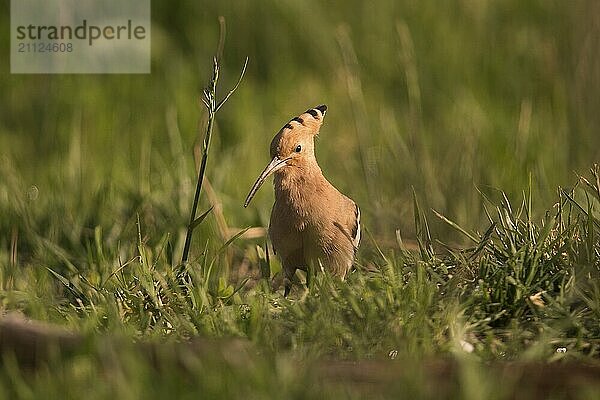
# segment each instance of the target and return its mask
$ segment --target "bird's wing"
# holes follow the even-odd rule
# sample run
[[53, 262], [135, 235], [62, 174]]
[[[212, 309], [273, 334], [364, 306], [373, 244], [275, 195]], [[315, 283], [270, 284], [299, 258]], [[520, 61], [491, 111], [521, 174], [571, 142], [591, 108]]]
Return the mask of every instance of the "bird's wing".
[[352, 229], [351, 234], [352, 243], [356, 252], [358, 248], [360, 241], [361, 234], [360, 221], [360, 210], [357, 204], [355, 204], [355, 220], [354, 225]]
[[334, 225], [341, 231], [352, 244], [355, 252], [358, 248], [359, 243], [361, 234], [360, 231], [360, 210], [358, 206], [353, 202], [354, 208], [354, 218], [352, 218], [347, 226], [349, 229], [345, 228], [342, 224], [337, 221], [334, 221]]

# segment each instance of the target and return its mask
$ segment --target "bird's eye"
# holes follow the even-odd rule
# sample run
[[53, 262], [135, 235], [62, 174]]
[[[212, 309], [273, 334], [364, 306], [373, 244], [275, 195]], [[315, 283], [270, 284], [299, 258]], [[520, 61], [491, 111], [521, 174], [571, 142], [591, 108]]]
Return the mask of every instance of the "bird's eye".
[[297, 145], [296, 149], [295, 147], [295, 152], [297, 153], [301, 152], [302, 148], [301, 145]]

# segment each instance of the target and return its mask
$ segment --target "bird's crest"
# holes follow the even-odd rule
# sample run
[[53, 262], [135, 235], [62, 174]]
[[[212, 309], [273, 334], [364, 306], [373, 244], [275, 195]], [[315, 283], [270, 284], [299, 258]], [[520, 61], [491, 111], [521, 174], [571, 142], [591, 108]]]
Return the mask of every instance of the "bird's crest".
[[309, 133], [314, 136], [318, 135], [322, 123], [327, 110], [327, 106], [323, 104], [316, 107], [309, 109], [300, 115], [293, 118], [279, 131], [282, 133], [287, 130], [299, 130], [304, 132], [302, 133]]

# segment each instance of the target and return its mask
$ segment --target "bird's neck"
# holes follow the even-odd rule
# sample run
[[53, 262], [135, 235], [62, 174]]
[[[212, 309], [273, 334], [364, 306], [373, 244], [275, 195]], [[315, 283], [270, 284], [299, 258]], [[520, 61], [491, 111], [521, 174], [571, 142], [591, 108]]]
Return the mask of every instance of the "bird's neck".
[[275, 197], [277, 201], [288, 205], [301, 213], [309, 209], [314, 201], [313, 196], [329, 184], [323, 175], [321, 170], [316, 163], [310, 168], [284, 168], [276, 173], [274, 179]]

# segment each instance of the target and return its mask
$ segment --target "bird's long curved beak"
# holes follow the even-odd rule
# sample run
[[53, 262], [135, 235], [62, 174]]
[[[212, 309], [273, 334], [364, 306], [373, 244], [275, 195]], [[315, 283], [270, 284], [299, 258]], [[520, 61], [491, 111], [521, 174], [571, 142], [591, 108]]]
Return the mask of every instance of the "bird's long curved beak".
[[287, 165], [289, 158], [283, 159], [283, 160], [276, 156], [271, 161], [266, 167], [260, 175], [254, 184], [247, 197], [244, 204], [244, 207], [247, 207], [257, 191], [264, 182], [268, 176]]

